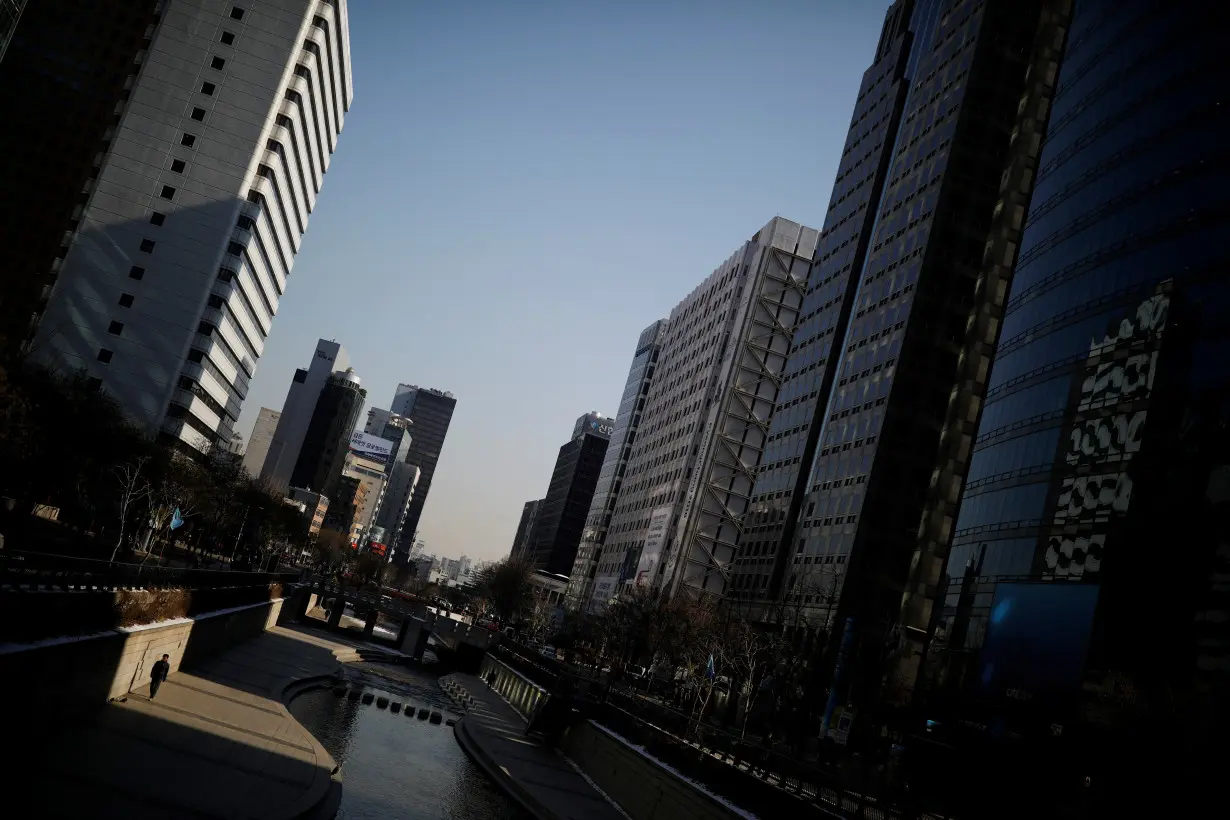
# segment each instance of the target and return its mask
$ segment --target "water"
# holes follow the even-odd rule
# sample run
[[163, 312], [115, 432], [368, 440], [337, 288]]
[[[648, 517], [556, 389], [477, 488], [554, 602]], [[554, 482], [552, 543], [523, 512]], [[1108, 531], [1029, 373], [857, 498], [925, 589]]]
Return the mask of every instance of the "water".
[[[343, 794], [337, 820], [389, 820], [407, 818], [414, 820], [527, 820], [527, 816], [472, 763], [456, 742], [452, 727], [423, 720], [335, 695], [330, 689], [308, 691], [293, 700], [289, 709], [341, 765], [344, 778]], [[346, 669], [353, 686], [403, 704], [403, 709], [425, 707], [457, 718], [456, 708], [436, 683], [434, 675], [404, 668], [355, 663]]]

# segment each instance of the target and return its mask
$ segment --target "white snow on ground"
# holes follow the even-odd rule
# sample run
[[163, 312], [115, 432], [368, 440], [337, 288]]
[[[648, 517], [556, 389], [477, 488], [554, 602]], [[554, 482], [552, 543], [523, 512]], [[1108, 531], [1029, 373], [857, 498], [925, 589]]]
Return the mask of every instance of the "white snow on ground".
[[398, 636], [398, 632], [378, 625], [373, 628], [373, 632], [391, 638], [396, 639]]
[[684, 775], [672, 767], [647, 752], [644, 747], [632, 743], [617, 733], [592, 720], [590, 724], [639, 754], [655, 765], [683, 781], [688, 783], [701, 792], [724, 806], [735, 814], [748, 820], [759, 820], [758, 816], [745, 810], [719, 795], [713, 793], [700, 783]]
[[84, 635], [55, 637], [27, 643], [0, 643], [0, 655], [110, 636], [118, 634], [129, 634], [151, 629], [190, 623], [264, 605], [271, 602], [259, 602], [251, 604], [203, 613], [197, 616], [168, 619], [150, 623], [112, 629]]

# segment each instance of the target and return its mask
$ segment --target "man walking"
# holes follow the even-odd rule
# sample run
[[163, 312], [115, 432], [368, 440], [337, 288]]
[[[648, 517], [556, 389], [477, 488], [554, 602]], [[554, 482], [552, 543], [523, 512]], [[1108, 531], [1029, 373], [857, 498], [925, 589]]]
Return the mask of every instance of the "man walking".
[[151, 671], [150, 694], [150, 700], [154, 699], [159, 688], [166, 678], [169, 673], [169, 654], [164, 654], [161, 659], [154, 664]]

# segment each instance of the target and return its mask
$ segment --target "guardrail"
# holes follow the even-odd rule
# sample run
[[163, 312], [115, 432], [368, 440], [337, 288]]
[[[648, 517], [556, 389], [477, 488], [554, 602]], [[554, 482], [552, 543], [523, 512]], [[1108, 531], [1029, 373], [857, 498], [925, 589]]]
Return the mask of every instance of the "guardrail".
[[230, 570], [190, 569], [123, 563], [38, 553], [6, 551], [0, 554], [0, 589], [101, 590], [138, 587], [218, 588], [294, 582], [299, 579], [299, 572], [249, 572]]

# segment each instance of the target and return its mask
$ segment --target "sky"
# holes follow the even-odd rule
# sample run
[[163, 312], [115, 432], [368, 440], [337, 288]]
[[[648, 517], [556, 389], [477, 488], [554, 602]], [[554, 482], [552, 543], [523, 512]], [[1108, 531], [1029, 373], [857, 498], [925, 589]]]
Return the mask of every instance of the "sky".
[[863, 71], [870, 65], [888, 0], [488, 0], [349, 0], [354, 99], [237, 429], [247, 438], [261, 406], [281, 409], [295, 368], [308, 366], [318, 337], [341, 341], [368, 393], [368, 406], [388, 408], [398, 382], [451, 391], [458, 403], [419, 528], [429, 554], [495, 559], [508, 554], [524, 501], [544, 496], [559, 447], [568, 440], [575, 418], [591, 410], [615, 414], [640, 330], [669, 310], [775, 215], [820, 228]]

